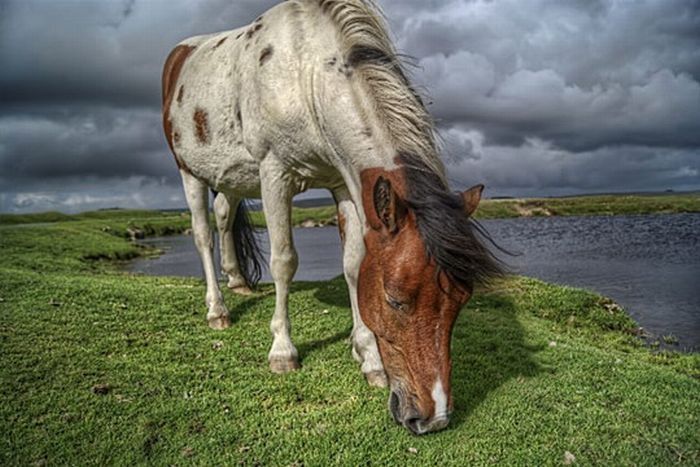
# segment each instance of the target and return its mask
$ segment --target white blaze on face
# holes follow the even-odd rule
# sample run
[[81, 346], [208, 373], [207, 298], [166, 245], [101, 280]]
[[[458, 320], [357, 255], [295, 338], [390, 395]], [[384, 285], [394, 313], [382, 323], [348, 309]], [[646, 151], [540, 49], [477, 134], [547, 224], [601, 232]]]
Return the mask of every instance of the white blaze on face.
[[442, 382], [440, 377], [438, 377], [433, 387], [431, 394], [435, 405], [434, 418], [443, 418], [447, 416], [447, 396], [443, 387]]

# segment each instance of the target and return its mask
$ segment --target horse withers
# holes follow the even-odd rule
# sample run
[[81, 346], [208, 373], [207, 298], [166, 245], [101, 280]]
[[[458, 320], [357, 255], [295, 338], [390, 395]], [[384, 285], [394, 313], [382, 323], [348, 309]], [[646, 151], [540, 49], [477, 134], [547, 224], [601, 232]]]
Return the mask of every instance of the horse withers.
[[309, 188], [328, 188], [337, 202], [343, 248], [343, 268], [349, 291], [353, 319], [352, 352], [369, 384], [390, 387], [389, 409], [396, 421], [417, 434], [438, 430], [447, 424], [452, 405], [450, 386], [450, 345], [452, 329], [459, 311], [471, 296], [474, 285], [502, 273], [499, 263], [479, 239], [479, 229], [470, 217], [479, 202], [483, 185], [458, 194], [449, 191], [436, 143], [433, 122], [405, 74], [377, 7], [369, 0], [290, 0], [269, 10], [250, 25], [235, 30], [187, 39], [176, 47], [166, 61], [163, 76], [163, 117], [165, 134], [179, 168], [192, 218], [194, 239], [202, 260], [207, 286], [206, 299], [208, 324], [214, 329], [224, 329], [231, 324], [216, 278], [208, 216], [209, 189], [217, 191], [214, 207], [221, 244], [222, 268], [234, 293], [249, 293], [260, 276], [259, 258], [243, 200], [261, 197], [270, 239], [270, 270], [276, 288], [276, 303], [270, 328], [274, 340], [268, 357], [271, 370], [280, 374], [299, 368], [298, 353], [291, 339], [288, 312], [289, 287], [297, 267], [297, 255], [292, 241], [291, 204], [293, 196]]

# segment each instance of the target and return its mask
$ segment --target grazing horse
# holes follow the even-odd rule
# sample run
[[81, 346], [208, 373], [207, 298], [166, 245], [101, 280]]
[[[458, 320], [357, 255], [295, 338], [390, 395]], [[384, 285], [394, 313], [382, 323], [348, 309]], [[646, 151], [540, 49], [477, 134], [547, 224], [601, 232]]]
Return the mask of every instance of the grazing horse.
[[209, 188], [217, 192], [214, 209], [221, 242], [222, 264], [230, 289], [247, 294], [261, 273], [243, 199], [261, 197], [270, 239], [270, 269], [276, 289], [276, 304], [270, 328], [274, 339], [268, 358], [272, 372], [283, 373], [299, 368], [297, 351], [291, 340], [287, 296], [298, 263], [292, 237], [291, 208], [293, 196], [309, 188], [328, 188], [336, 200], [343, 247], [343, 268], [349, 291], [353, 318], [352, 353], [370, 385], [390, 386], [389, 408], [396, 421], [418, 435], [445, 427], [452, 409], [450, 344], [452, 329], [459, 311], [471, 296], [474, 284], [501, 273], [500, 265], [479, 239], [478, 226], [469, 218], [479, 202], [483, 186], [477, 186], [462, 193], [450, 193], [436, 144], [433, 122], [407, 78], [376, 5], [370, 0], [291, 0], [274, 7], [249, 25], [236, 30], [186, 39], [172, 51], [165, 64], [163, 79], [163, 117], [165, 134], [179, 168], [192, 218], [194, 239], [202, 261], [207, 284], [206, 299], [208, 324], [215, 329], [228, 328], [230, 321], [216, 278], [208, 216]]

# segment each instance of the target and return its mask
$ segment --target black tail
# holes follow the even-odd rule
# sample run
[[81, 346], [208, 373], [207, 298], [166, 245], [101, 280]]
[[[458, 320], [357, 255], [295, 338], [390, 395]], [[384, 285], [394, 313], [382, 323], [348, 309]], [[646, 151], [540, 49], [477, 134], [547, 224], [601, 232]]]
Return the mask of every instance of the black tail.
[[257, 242], [256, 231], [250, 220], [245, 200], [242, 200], [238, 206], [233, 226], [234, 246], [239, 265], [240, 271], [246, 282], [250, 288], [254, 288], [260, 280], [262, 275], [262, 266], [265, 261], [262, 251]]

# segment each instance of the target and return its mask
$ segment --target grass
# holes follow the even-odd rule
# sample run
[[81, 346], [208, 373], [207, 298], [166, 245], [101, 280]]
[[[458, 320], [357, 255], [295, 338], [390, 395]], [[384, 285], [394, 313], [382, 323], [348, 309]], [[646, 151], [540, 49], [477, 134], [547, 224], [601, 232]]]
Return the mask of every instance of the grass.
[[[513, 218], [518, 217], [547, 216], [624, 215], [688, 213], [700, 212], [700, 193], [651, 195], [609, 195], [562, 198], [543, 198], [488, 200], [482, 201], [475, 217], [479, 219]], [[135, 227], [144, 230], [147, 235], [162, 233], [163, 227], [168, 227], [172, 232], [166, 231], [165, 234], [181, 232], [189, 228], [189, 213], [124, 210], [103, 210], [72, 215], [55, 212], [31, 214], [0, 214], [0, 226], [35, 223], [74, 222], [96, 220], [106, 221], [125, 220]], [[307, 220], [319, 225], [333, 225], [337, 223], [335, 206], [325, 206], [313, 208], [293, 208], [292, 221], [295, 226], [299, 226]], [[265, 220], [262, 212], [251, 212], [251, 220], [257, 227], [265, 227]]]
[[478, 218], [486, 219], [539, 216], [568, 216], [666, 214], [677, 213], [700, 212], [700, 193], [690, 193], [688, 194], [649, 195], [607, 195], [561, 198], [538, 198], [522, 199], [488, 200], [481, 203], [477, 214]]
[[100, 465], [105, 464], [306, 465], [411, 464], [420, 465], [562, 465], [567, 451], [582, 465], [697, 465], [700, 461], [700, 355], [663, 352], [652, 353], [628, 333], [636, 324], [613, 302], [584, 291], [550, 285], [532, 279], [514, 278], [479, 292], [462, 313], [455, 328], [452, 353], [455, 412], [448, 430], [418, 439], [392, 422], [386, 407], [387, 391], [367, 387], [351, 355], [347, 339], [352, 324], [343, 280], [294, 284], [290, 302], [293, 335], [302, 359], [303, 370], [285, 376], [273, 375], [267, 370], [266, 357], [270, 341], [268, 326], [274, 304], [273, 287], [264, 285], [254, 297], [225, 296], [235, 323], [224, 333], [207, 329], [201, 280], [131, 276], [118, 272], [113, 261], [145, 253], [122, 237], [124, 230], [136, 222], [165, 228], [161, 218], [106, 216], [45, 225], [4, 227], [0, 234], [0, 465]]

